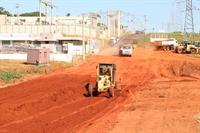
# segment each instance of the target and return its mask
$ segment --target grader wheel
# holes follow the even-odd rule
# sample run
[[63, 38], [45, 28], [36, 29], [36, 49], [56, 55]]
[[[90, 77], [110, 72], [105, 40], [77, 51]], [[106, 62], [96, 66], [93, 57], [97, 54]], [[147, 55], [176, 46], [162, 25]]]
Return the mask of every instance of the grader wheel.
[[183, 53], [183, 50], [182, 49], [178, 49], [177, 51], [179, 54]]
[[108, 88], [109, 97], [114, 97], [114, 88], [112, 86]]
[[191, 49], [191, 54], [195, 54], [196, 53], [195, 49]]
[[88, 92], [89, 96], [93, 97], [93, 89], [91, 84], [89, 84], [88, 87]]
[[121, 83], [120, 82], [116, 82], [115, 85], [115, 89], [119, 91], [121, 94], [122, 92]]

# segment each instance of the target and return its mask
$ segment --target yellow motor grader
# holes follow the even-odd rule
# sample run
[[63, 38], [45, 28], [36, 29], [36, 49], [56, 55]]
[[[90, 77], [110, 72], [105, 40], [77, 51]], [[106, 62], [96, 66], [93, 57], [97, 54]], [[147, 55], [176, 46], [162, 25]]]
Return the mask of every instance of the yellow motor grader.
[[200, 42], [199, 41], [195, 41], [193, 45], [190, 41], [185, 40], [183, 41], [182, 42], [182, 43], [177, 45], [177, 47], [175, 49], [176, 52], [179, 53], [187, 53], [196, 54], [200, 54]]
[[116, 89], [120, 91], [121, 93], [121, 79], [120, 77], [119, 82], [116, 82], [116, 65], [114, 64], [99, 63], [98, 67], [97, 65], [96, 68], [97, 75], [96, 80], [96, 84], [94, 88], [93, 88], [92, 84], [89, 83], [87, 88], [89, 96], [93, 97], [94, 95], [92, 94], [97, 94], [97, 95], [103, 92], [108, 92], [109, 96], [110, 97], [114, 97], [114, 89]]

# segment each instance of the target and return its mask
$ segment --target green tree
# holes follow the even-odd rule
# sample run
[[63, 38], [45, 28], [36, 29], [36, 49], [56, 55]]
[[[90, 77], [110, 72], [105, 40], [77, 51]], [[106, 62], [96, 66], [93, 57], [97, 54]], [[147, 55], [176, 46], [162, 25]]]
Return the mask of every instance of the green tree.
[[9, 12], [5, 10], [5, 12], [4, 10], [2, 14], [4, 15], [11, 16], [13, 15]]
[[70, 13], [68, 13], [65, 15], [69, 17], [70, 15]]
[[[39, 11], [35, 11], [37, 12], [24, 13], [23, 13], [18, 16], [39, 16]], [[42, 12], [41, 15], [41, 16], [45, 16]]]
[[5, 8], [4, 7], [0, 7], [0, 14], [2, 14]]
[[6, 10], [5, 9], [4, 7], [0, 7], [0, 14], [3, 15], [12, 16], [12, 14]]

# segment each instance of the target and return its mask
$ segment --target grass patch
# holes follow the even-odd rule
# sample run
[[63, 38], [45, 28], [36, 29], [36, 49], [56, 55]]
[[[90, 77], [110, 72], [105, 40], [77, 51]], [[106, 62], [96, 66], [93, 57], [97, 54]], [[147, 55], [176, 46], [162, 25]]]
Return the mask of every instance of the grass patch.
[[[150, 36], [154, 34], [167, 35], [169, 39], [170, 38], [176, 38], [177, 41], [178, 39], [178, 43], [181, 43], [183, 39], [183, 34], [180, 32], [176, 32], [174, 33], [150, 33], [145, 36], [139, 41], [138, 46], [139, 47], [143, 47], [147, 44], [148, 44], [150, 40]], [[200, 41], [200, 34], [195, 34], [195, 39], [196, 41]]]
[[143, 47], [144, 48], [147, 43], [149, 43], [150, 38], [150, 34], [145, 35], [147, 36], [143, 36], [143, 37], [138, 43], [137, 47]]
[[[1, 67], [0, 68], [0, 79], [1, 79], [6, 83], [12, 83], [12, 81], [17, 82], [22, 82], [26, 80], [26, 79], [30, 79], [35, 75], [41, 75], [46, 74], [53, 71], [57, 69], [64, 68], [71, 66], [73, 66], [78, 62], [83, 62], [82, 56], [79, 57], [78, 56], [76, 62], [72, 62], [56, 61], [49, 62], [49, 65], [42, 65], [42, 64], [38, 66], [36, 65], [28, 65], [23, 62], [10, 60], [0, 60]], [[87, 60], [91, 57], [88, 55], [86, 55], [86, 59], [84, 60]], [[14, 79], [16, 80], [11, 80]]]
[[23, 76], [15, 72], [3, 72], [5, 73], [1, 73], [0, 76], [0, 77], [4, 82], [8, 83], [12, 80], [10, 79], [17, 78], [18, 79], [22, 77]]
[[188, 54], [187, 56], [195, 58], [200, 58], [200, 54]]

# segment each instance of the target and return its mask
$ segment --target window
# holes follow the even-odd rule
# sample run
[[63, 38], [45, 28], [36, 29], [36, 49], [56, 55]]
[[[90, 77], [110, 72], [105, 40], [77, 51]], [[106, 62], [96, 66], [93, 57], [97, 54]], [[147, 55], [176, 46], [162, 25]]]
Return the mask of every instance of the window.
[[45, 41], [45, 44], [49, 44], [49, 41]]
[[47, 56], [47, 52], [44, 52], [44, 58], [48, 57]]
[[10, 45], [10, 41], [8, 40], [2, 40], [2, 45]]
[[131, 46], [123, 46], [123, 49], [131, 49]]

